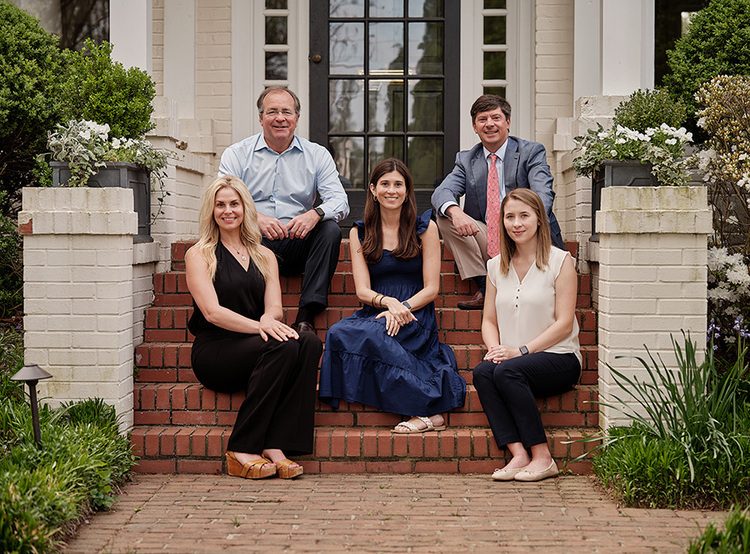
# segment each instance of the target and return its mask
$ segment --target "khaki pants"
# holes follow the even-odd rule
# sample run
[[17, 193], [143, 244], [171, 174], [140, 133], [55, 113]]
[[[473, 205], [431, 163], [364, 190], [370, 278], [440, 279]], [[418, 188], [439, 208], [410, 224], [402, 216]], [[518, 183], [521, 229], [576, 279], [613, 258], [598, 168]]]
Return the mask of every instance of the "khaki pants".
[[487, 233], [486, 224], [476, 221], [479, 231], [476, 235], [466, 237], [458, 235], [455, 231], [449, 217], [437, 216], [437, 226], [445, 244], [452, 252], [462, 280], [486, 275], [486, 262], [489, 258], [487, 254]]

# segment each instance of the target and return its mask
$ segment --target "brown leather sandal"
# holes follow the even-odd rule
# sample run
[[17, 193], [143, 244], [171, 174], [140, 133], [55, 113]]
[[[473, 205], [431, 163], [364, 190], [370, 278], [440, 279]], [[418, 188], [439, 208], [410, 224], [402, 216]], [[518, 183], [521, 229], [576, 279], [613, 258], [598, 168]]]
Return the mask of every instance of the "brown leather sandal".
[[288, 459], [284, 459], [275, 463], [279, 478], [284, 479], [292, 479], [297, 477], [303, 474], [303, 467], [295, 462]]
[[274, 476], [277, 472], [276, 465], [272, 462], [262, 457], [248, 462], [243, 465], [236, 457], [234, 452], [229, 451], [226, 453], [227, 469], [227, 475], [250, 479], [262, 479]]

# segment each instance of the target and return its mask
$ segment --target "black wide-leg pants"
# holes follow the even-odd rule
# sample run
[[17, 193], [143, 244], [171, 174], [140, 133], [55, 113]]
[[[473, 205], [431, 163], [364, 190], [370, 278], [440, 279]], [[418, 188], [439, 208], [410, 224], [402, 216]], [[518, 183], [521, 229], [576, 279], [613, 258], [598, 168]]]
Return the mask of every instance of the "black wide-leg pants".
[[320, 221], [311, 232], [303, 239], [291, 239], [271, 240], [264, 237], [263, 244], [274, 252], [277, 258], [281, 275], [290, 276], [303, 274], [300, 302], [298, 307], [303, 308], [312, 304], [317, 306], [321, 309], [328, 305], [327, 298], [329, 287], [338, 262], [340, 245], [342, 240], [341, 230], [336, 222], [332, 220]]
[[539, 352], [513, 358], [498, 364], [485, 360], [473, 369], [473, 382], [499, 448], [503, 448], [510, 443], [520, 442], [527, 448], [547, 441], [539, 412], [534, 398], [561, 394], [572, 389], [580, 379], [581, 365], [574, 353], [562, 354], [543, 352]]
[[307, 332], [301, 333], [299, 339], [283, 342], [270, 338], [266, 342], [258, 335], [246, 335], [228, 332], [197, 336], [192, 349], [192, 365], [198, 380], [206, 387], [217, 392], [246, 391], [246, 397], [239, 409], [234, 427], [228, 442], [228, 450], [259, 455], [264, 449], [281, 449], [288, 455], [303, 455], [313, 452], [314, 412], [317, 372], [323, 345], [317, 335]]

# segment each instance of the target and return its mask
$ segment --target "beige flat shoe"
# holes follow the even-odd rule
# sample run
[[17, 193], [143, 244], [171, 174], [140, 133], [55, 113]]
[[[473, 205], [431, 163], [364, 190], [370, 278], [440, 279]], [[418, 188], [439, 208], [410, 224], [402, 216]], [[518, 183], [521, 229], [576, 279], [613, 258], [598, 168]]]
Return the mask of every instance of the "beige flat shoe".
[[524, 469], [524, 470], [517, 473], [514, 477], [515, 481], [528, 482], [534, 482], [557, 476], [559, 472], [558, 468], [553, 460], [547, 468], [540, 471], [532, 472]]
[[[416, 434], [434, 431], [441, 431], [447, 429], [445, 424], [436, 426], [429, 417], [417, 416], [411, 418], [396, 425], [392, 430], [393, 433], [400, 434]], [[425, 424], [424, 428], [419, 427], [411, 420], [418, 420]]]
[[517, 474], [525, 469], [521, 467], [519, 468], [504, 468], [496, 469], [493, 473], [491, 478], [495, 481], [513, 481]]

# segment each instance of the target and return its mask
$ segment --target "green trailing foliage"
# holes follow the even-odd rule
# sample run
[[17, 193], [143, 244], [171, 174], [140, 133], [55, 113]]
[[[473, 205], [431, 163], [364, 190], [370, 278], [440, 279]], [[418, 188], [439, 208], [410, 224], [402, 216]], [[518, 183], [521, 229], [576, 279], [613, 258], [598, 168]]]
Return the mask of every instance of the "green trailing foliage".
[[121, 63], [111, 60], [112, 45], [106, 42], [97, 45], [89, 38], [81, 51], [65, 51], [64, 55], [67, 66], [67, 77], [62, 88], [62, 98], [63, 120], [90, 120], [102, 125], [109, 125], [111, 136], [137, 139], [153, 128], [150, 118], [153, 110], [152, 103], [155, 93], [155, 84], [147, 73], [137, 68], [126, 69]]
[[99, 399], [91, 399], [54, 410], [44, 408], [40, 409], [43, 449], [37, 449], [33, 441], [30, 410], [27, 403], [5, 402], [0, 406], [0, 433], [9, 438], [9, 447], [0, 459], [0, 550], [12, 552], [45, 552], [56, 548], [63, 537], [71, 531], [79, 520], [90, 511], [106, 509], [111, 506], [117, 485], [125, 480], [134, 462], [128, 438], [119, 434], [114, 409]]
[[714, 524], [709, 524], [699, 538], [691, 543], [688, 550], [688, 554], [707, 554], [711, 553], [724, 554], [745, 553], [750, 552], [750, 509], [743, 510], [739, 507], [735, 507], [725, 521], [723, 530], [718, 529]]
[[718, 75], [750, 75], [750, 0], [711, 0], [708, 6], [696, 13], [690, 24], [688, 32], [676, 42], [674, 49], [668, 52], [668, 64], [670, 71], [664, 78], [665, 87], [677, 98], [681, 99], [687, 106], [689, 114], [694, 114], [696, 110], [695, 94], [702, 85]]
[[637, 90], [625, 101], [619, 104], [615, 111], [613, 122], [614, 126], [620, 125], [644, 134], [648, 128], [659, 128], [663, 123], [674, 128], [679, 128], [684, 124], [687, 117], [686, 105], [680, 100], [675, 101], [666, 90]]
[[[621, 411], [634, 421], [630, 426], [610, 429], [593, 463], [596, 476], [628, 506], [696, 508], [727, 508], [736, 502], [746, 502], [750, 495], [750, 405], [745, 400], [743, 390], [748, 380], [747, 351], [743, 337], [739, 337], [736, 363], [722, 372], [718, 371], [710, 348], [705, 361], [698, 363], [694, 342], [687, 336], [682, 347], [673, 339], [677, 370], [668, 368], [661, 359], [648, 353], [648, 359], [637, 358], [645, 370], [647, 379], [635, 380], [610, 366], [617, 386], [626, 392], [627, 397], [613, 396], [613, 400], [600, 403]], [[635, 409], [623, 407], [635, 404]]]
[[61, 96], [63, 68], [64, 64], [57, 37], [46, 32], [33, 17], [4, 0], [0, 0], [0, 190], [7, 193], [0, 201], [0, 213], [10, 214], [19, 201], [18, 191], [21, 187], [33, 184], [36, 180], [37, 156], [45, 151], [47, 131], [60, 121], [61, 111], [59, 100]]

